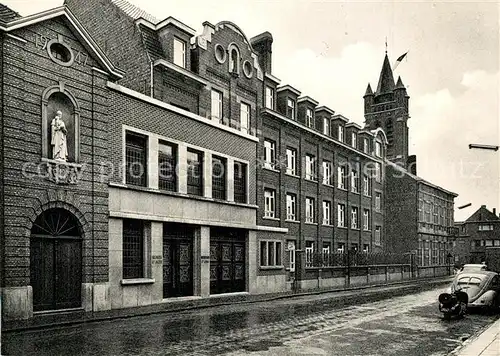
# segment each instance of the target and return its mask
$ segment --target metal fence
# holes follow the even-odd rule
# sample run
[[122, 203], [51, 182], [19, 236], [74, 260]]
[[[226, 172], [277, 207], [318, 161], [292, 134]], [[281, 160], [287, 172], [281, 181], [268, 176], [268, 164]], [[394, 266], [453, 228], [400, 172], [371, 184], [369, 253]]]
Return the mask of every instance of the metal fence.
[[367, 252], [361, 252], [353, 251], [329, 253], [316, 253], [307, 251], [305, 257], [305, 268], [334, 267], [361, 266], [394, 265], [413, 265], [412, 255], [408, 254], [373, 253]]

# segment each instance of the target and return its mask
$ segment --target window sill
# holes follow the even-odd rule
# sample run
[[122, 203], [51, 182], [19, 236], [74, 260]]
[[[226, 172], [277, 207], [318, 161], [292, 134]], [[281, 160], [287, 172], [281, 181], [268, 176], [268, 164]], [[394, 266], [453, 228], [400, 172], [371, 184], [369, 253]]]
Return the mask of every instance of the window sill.
[[327, 224], [323, 223], [322, 226], [330, 227], [334, 227], [335, 226], [331, 224]]
[[280, 266], [260, 266], [260, 270], [280, 270], [284, 268], [284, 266], [282, 265]]
[[360, 231], [360, 228], [356, 227], [351, 227], [351, 230]]
[[278, 173], [281, 171], [275, 168], [263, 166], [262, 168], [266, 170]]
[[318, 183], [319, 182], [315, 179], [309, 178], [304, 178], [306, 182], [307, 181], [314, 183]]
[[345, 226], [337, 226], [337, 228], [344, 229], [348, 230], [347, 229], [347, 227]]
[[82, 168], [83, 166], [83, 164], [78, 163], [74, 162], [70, 162], [59, 160], [51, 159], [44, 157], [42, 157], [41, 160], [42, 162], [51, 163], [57, 165], [61, 165], [78, 168]]
[[121, 285], [136, 285], [147, 284], [151, 284], [155, 283], [155, 279], [149, 278], [137, 278], [133, 279], [122, 279], [121, 281]]
[[299, 175], [286, 172], [285, 175], [288, 176], [296, 178], [300, 178], [300, 177]]
[[292, 220], [286, 219], [285, 222], [292, 223], [300, 224], [300, 221], [296, 220]]
[[347, 189], [346, 188], [338, 187], [336, 188], [339, 190], [348, 192], [347, 191]]
[[351, 189], [351, 193], [354, 194], [358, 195], [361, 193], [358, 191], [352, 191]]
[[266, 220], [280, 221], [280, 219], [275, 217], [269, 217], [263, 216], [265, 217], [261, 217]]
[[325, 186], [329, 187], [334, 188], [334, 185], [322, 182], [324, 183], [321, 183]]
[[370, 198], [373, 196], [367, 194], [363, 194], [363, 196]]
[[305, 222], [306, 225], [319, 225], [315, 222]]

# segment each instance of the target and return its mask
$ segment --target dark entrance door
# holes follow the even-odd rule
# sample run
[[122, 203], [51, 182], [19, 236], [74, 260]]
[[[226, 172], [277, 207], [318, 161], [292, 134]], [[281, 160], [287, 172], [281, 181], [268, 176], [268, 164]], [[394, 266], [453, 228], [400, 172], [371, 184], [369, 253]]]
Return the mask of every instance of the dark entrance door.
[[193, 295], [193, 251], [194, 227], [186, 224], [164, 224], [163, 247], [163, 294], [164, 298], [184, 296], [189, 296]]
[[210, 294], [228, 293], [245, 291], [245, 231], [234, 229], [212, 228], [210, 239]]
[[33, 290], [33, 305], [34, 311], [53, 310], [80, 307], [81, 303], [82, 263], [81, 256], [81, 237], [76, 218], [70, 213], [63, 209], [50, 209], [38, 217], [34, 224], [32, 229], [30, 249], [30, 279]]

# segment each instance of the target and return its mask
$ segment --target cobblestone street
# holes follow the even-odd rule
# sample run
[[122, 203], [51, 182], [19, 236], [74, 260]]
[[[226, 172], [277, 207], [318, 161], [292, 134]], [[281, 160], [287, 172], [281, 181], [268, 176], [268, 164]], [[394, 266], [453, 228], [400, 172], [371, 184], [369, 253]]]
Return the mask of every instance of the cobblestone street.
[[261, 303], [219, 307], [172, 314], [162, 314], [74, 326], [58, 329], [9, 333], [2, 336], [3, 355], [169, 355], [328, 355], [445, 355], [460, 345], [461, 341], [493, 321], [495, 317], [480, 313], [469, 315], [463, 320], [443, 321], [437, 307], [437, 295], [445, 289], [440, 288], [415, 294], [355, 306], [337, 307], [329, 301], [328, 295], [319, 295]]

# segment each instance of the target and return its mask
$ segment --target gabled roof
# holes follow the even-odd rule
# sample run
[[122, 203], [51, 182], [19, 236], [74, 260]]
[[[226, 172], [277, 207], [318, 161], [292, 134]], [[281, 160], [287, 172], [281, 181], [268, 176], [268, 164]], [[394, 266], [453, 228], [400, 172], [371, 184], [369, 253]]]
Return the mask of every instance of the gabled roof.
[[8, 22], [17, 18], [21, 17], [19, 14], [8, 7], [2, 4], [0, 4], [0, 21], [4, 22]]
[[467, 219], [466, 218], [466, 222], [488, 221], [492, 221], [495, 222], [500, 221], [500, 218], [488, 210], [485, 205], [483, 205]]
[[395, 86], [393, 74], [389, 61], [387, 54], [386, 53], [384, 60], [377, 88], [376, 95], [378, 95], [392, 92], [394, 90]]
[[82, 25], [68, 8], [63, 6], [52, 9], [35, 14], [14, 19], [6, 23], [0, 23], [0, 31], [9, 32], [35, 24], [55, 18], [62, 17], [65, 23], [74, 30], [74, 33], [81, 43], [95, 60], [112, 76], [116, 78], [123, 78], [124, 73], [121, 69], [116, 68]]

